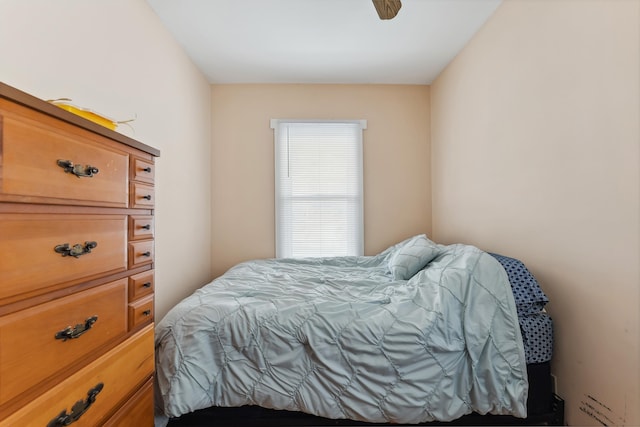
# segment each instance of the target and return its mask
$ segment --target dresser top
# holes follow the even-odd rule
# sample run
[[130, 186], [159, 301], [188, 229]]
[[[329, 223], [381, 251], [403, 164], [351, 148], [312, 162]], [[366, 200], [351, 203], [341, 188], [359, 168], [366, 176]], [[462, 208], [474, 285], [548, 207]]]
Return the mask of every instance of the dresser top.
[[67, 111], [52, 104], [1, 82], [0, 83], [0, 97], [17, 103], [85, 129], [92, 132], [137, 149], [157, 157], [160, 155], [160, 150], [142, 143], [136, 140], [119, 133], [111, 130], [91, 121]]

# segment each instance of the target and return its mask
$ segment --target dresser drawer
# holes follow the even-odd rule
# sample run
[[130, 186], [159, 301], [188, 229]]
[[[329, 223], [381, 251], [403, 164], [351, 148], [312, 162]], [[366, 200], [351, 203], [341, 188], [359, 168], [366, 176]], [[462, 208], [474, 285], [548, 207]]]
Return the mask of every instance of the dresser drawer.
[[[63, 287], [66, 282], [72, 282], [99, 276], [107, 273], [127, 270], [127, 215], [70, 215], [18, 214], [0, 214], [0, 271], [0, 300], [10, 297], [18, 298], [38, 294], [51, 287], [54, 289]], [[70, 251], [77, 251], [76, 256], [72, 255]]]
[[0, 399], [0, 406], [40, 382], [75, 364], [80, 359], [95, 352], [99, 348], [115, 338], [125, 334], [127, 326], [126, 313], [127, 278], [5, 316], [0, 319]]
[[105, 427], [154, 427], [154, 403], [153, 384], [150, 380], [113, 416], [102, 426]]
[[153, 263], [154, 257], [154, 240], [146, 241], [129, 242], [129, 268], [133, 268], [138, 267], [144, 265]]
[[131, 240], [152, 239], [154, 236], [154, 221], [153, 216], [145, 215], [135, 215], [129, 217], [129, 239]]
[[49, 425], [53, 420], [71, 412], [74, 405], [79, 402], [78, 406], [85, 407], [90, 394], [95, 395], [95, 401], [90, 405], [74, 426], [101, 426], [115, 410], [122, 405], [127, 397], [132, 396], [137, 388], [148, 381], [154, 370], [153, 339], [153, 327], [149, 326], [103, 356], [52, 388], [46, 391], [1, 422], [0, 427], [28, 426], [41, 427]]
[[154, 187], [150, 185], [138, 183], [131, 183], [131, 207], [134, 208], [149, 209], [153, 209], [155, 201]]
[[[0, 100], [0, 119], [2, 123], [0, 138], [0, 199], [22, 201], [64, 204], [71, 203], [75, 204], [118, 207], [127, 207], [127, 197], [129, 158], [128, 153], [100, 143], [98, 136], [86, 132], [86, 137], [71, 125], [33, 111], [16, 105], [7, 104], [4, 100]], [[75, 170], [78, 175], [64, 170]]]
[[154, 293], [154, 270], [150, 270], [145, 272], [134, 275], [129, 277], [129, 285], [128, 292], [129, 302], [134, 301], [144, 296], [149, 295]]
[[152, 322], [154, 318], [154, 304], [153, 295], [149, 295], [148, 297], [129, 303], [129, 330], [132, 330], [141, 326], [142, 325]]
[[155, 171], [155, 166], [152, 162], [134, 157], [132, 157], [131, 162], [132, 167], [131, 172], [131, 179], [135, 181], [144, 182], [152, 184], [154, 183]]

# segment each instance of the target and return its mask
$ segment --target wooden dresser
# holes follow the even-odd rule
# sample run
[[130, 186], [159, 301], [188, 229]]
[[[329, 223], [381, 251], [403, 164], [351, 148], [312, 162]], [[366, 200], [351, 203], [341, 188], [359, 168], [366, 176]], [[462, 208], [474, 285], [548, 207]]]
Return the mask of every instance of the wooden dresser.
[[0, 427], [56, 426], [124, 426], [141, 427], [153, 425], [154, 220], [154, 160], [159, 151], [4, 84], [0, 83]]

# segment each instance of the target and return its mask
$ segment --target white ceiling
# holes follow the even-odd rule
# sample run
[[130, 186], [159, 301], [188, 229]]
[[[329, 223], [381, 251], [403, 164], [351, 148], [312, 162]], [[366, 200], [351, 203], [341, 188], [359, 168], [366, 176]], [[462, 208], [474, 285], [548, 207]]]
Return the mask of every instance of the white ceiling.
[[502, 0], [403, 0], [401, 9], [395, 19], [383, 21], [379, 19], [371, 0], [147, 0], [164, 24], [211, 83], [364, 83], [387, 84], [429, 84], [457, 54], [498, 7]]

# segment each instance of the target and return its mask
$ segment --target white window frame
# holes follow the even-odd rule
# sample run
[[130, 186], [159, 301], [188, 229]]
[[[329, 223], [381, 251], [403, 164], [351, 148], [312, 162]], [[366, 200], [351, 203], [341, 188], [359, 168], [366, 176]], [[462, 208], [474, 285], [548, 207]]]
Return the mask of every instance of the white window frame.
[[[358, 195], [357, 206], [355, 214], [358, 216], [356, 229], [352, 230], [354, 238], [355, 248], [352, 253], [339, 255], [364, 255], [363, 193], [363, 132], [367, 127], [367, 120], [326, 120], [304, 119], [272, 119], [269, 124], [274, 131], [275, 197], [275, 226], [276, 258], [295, 257], [292, 240], [293, 233], [285, 222], [282, 214], [283, 204], [283, 179], [278, 173], [288, 167], [287, 163], [288, 155], [286, 144], [288, 144], [287, 135], [283, 135], [282, 131], [288, 129], [288, 125], [297, 123], [304, 124], [318, 124], [329, 123], [357, 125], [359, 129], [357, 140], [357, 157], [355, 166], [359, 169], [357, 177]], [[320, 254], [315, 256], [334, 256], [332, 255]]]

